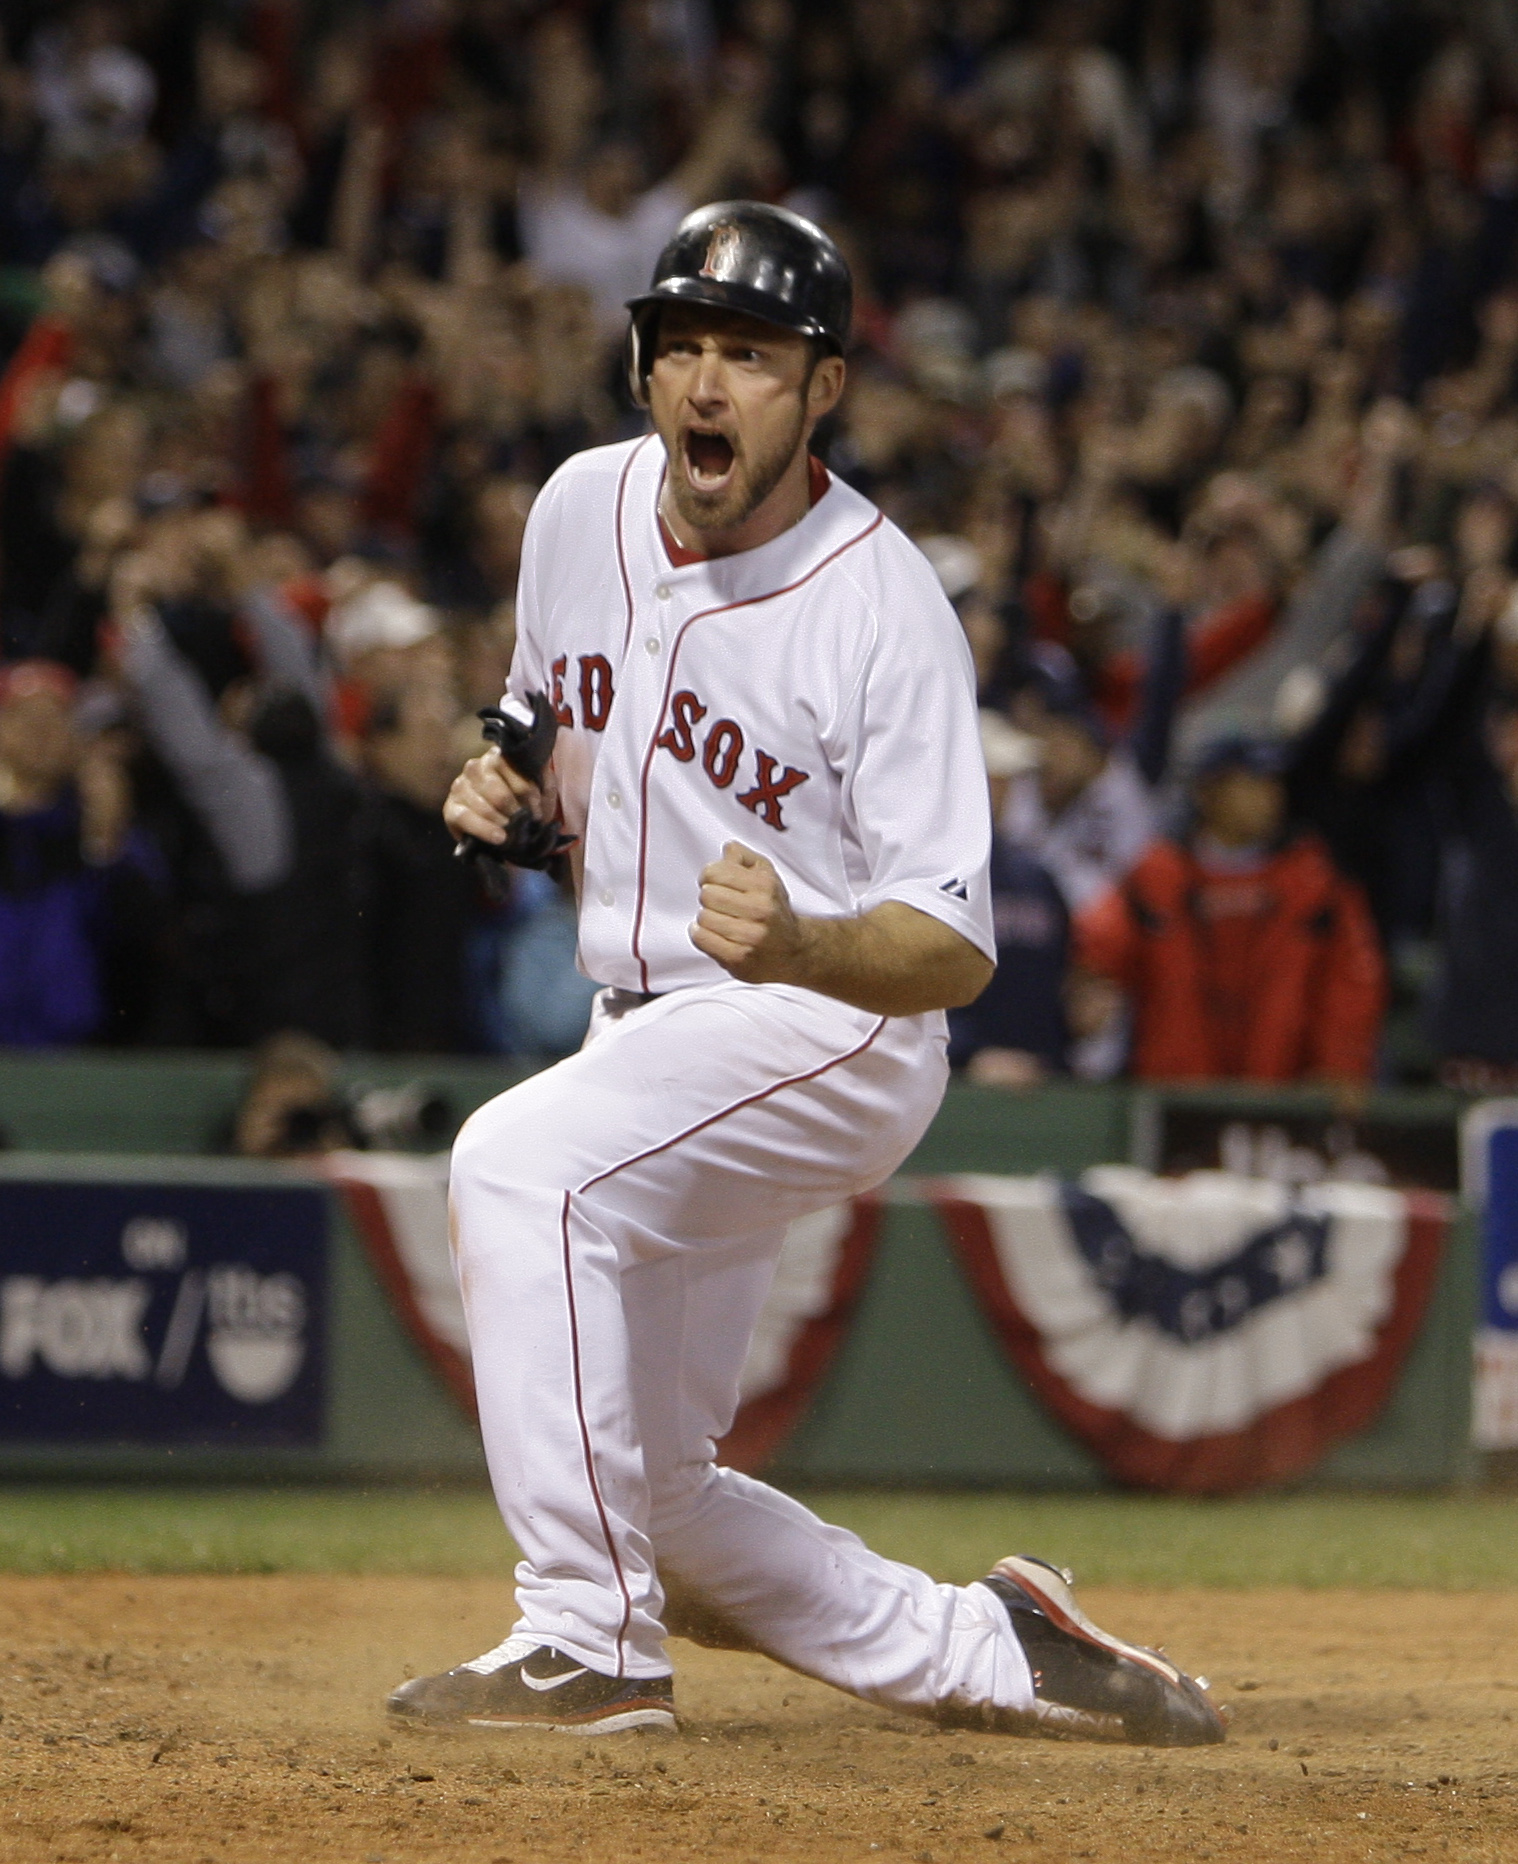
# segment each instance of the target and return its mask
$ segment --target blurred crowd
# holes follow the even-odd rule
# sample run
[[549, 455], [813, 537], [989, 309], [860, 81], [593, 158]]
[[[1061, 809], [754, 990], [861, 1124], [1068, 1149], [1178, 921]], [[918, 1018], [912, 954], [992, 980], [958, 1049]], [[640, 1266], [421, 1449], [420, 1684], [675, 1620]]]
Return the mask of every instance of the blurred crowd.
[[689, 207], [738, 194], [782, 201], [829, 227], [850, 257], [859, 291], [846, 400], [815, 445], [924, 547], [962, 619], [976, 665], [995, 819], [996, 980], [954, 1023], [954, 1058], [975, 1080], [1017, 1088], [1055, 1075], [1507, 1085], [1518, 1079], [1518, 20], [1506, 0], [177, 0], [7, 0], [0, 45], [0, 1044], [275, 1045], [410, 1051], [558, 1054], [578, 1044], [593, 987], [575, 971], [572, 905], [538, 874], [495, 888], [454, 855], [438, 807], [509, 667], [521, 531], [538, 485], [574, 450], [642, 431], [623, 384], [622, 308]]

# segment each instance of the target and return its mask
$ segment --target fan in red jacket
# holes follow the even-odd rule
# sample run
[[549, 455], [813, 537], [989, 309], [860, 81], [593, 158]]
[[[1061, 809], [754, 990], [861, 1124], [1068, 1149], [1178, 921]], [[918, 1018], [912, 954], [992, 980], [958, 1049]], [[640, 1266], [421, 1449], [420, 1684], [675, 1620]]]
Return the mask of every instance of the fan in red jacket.
[[1233, 737], [1205, 752], [1193, 782], [1196, 828], [1188, 842], [1156, 841], [1122, 883], [1090, 906], [1077, 923], [1076, 958], [1084, 971], [1122, 986], [1133, 1011], [1131, 1073], [1150, 1080], [1230, 1078], [1277, 1082], [1319, 1078], [1360, 1083], [1370, 1078], [1385, 999], [1385, 966], [1361, 889], [1338, 870], [1321, 840], [1287, 831], [1281, 746]]

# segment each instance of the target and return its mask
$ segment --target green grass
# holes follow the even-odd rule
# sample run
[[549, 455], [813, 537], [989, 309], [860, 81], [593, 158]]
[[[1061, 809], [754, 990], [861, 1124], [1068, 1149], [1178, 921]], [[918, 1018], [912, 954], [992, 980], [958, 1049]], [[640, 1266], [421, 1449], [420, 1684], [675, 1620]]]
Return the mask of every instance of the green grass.
[[[1459, 1589], [1518, 1587], [1518, 1497], [1299, 1495], [1212, 1503], [1144, 1497], [830, 1492], [806, 1497], [819, 1513], [859, 1532], [882, 1552], [958, 1582], [974, 1578], [1007, 1551], [1033, 1551], [1073, 1567], [1083, 1581], [1154, 1586], [1412, 1586]], [[118, 1570], [146, 1573], [307, 1572], [507, 1576], [515, 1557], [487, 1494], [455, 1490], [0, 1486], [0, 1571], [42, 1573]]]

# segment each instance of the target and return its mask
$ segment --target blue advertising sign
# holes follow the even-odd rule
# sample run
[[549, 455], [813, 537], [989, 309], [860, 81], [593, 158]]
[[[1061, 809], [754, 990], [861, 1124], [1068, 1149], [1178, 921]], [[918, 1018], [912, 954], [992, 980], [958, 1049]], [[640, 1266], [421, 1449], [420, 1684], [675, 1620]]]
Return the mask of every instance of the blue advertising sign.
[[1482, 1314], [1475, 1341], [1473, 1439], [1478, 1448], [1500, 1452], [1518, 1448], [1518, 1099], [1483, 1102], [1469, 1111], [1463, 1120], [1463, 1190], [1480, 1221], [1482, 1244]]
[[1466, 1114], [1463, 1124], [1463, 1192], [1480, 1220], [1482, 1241], [1482, 1324], [1487, 1328], [1518, 1333], [1518, 1099], [1481, 1102]]
[[328, 1204], [317, 1186], [270, 1187], [5, 1179], [0, 1180], [0, 1441], [267, 1447], [319, 1442], [322, 1426], [327, 1298]]
[[1518, 1331], [1518, 1124], [1505, 1124], [1494, 1128], [1487, 1137], [1486, 1196], [1483, 1214], [1483, 1321], [1487, 1327]]

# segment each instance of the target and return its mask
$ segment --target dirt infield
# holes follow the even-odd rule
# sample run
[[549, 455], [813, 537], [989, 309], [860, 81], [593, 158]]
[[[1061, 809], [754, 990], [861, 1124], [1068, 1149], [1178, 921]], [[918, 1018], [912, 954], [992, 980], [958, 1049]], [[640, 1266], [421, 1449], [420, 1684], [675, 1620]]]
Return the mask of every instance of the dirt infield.
[[323, 1864], [536, 1864], [540, 1860], [867, 1860], [1146, 1860], [1518, 1859], [1518, 1594], [1084, 1591], [1093, 1615], [1208, 1672], [1236, 1718], [1227, 1747], [1179, 1753], [945, 1733], [862, 1706], [756, 1658], [675, 1645], [684, 1728], [679, 1736], [448, 1736], [386, 1726], [379, 1703], [398, 1676], [455, 1663], [501, 1636], [506, 1602], [495, 1582], [286, 1577], [157, 1579], [0, 1577], [0, 1856], [8, 1864], [232, 1864], [276, 1858]]

